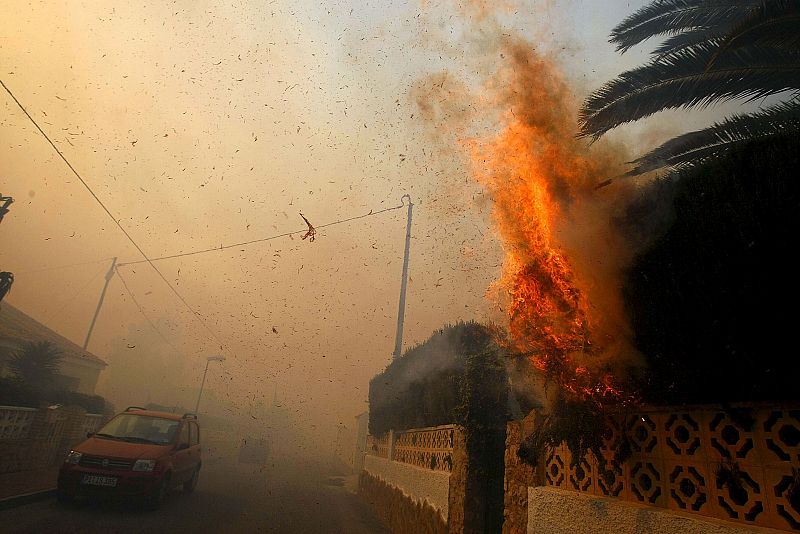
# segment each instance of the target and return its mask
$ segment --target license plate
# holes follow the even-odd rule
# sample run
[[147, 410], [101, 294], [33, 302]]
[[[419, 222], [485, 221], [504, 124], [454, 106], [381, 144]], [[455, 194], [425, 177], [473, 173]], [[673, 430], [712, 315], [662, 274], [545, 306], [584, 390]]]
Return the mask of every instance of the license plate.
[[104, 476], [94, 475], [83, 475], [81, 481], [82, 484], [98, 486], [109, 487], [115, 487], [117, 484], [117, 478], [115, 477]]

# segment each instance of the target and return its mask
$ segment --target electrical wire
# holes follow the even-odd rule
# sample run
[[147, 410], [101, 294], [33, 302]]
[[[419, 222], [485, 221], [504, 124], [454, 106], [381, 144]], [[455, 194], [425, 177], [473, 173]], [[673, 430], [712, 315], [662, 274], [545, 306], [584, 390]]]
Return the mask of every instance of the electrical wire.
[[151, 260], [143, 250], [106, 206], [58, 148], [7, 86], [0, 78], [0, 84], [46, 140], [90, 194], [101, 207], [109, 217], [141, 255], [145, 260], [183, 304], [197, 319], [200, 323], [217, 342], [222, 350], [225, 345], [208, 325], [201, 315], [191, 307], [185, 299], [169, 281]]
[[119, 270], [115, 268], [115, 272], [127, 293], [138, 309], [141, 314], [153, 329], [159, 336], [172, 350], [175, 354], [180, 353], [167, 338], [163, 334], [160, 330], [150, 318], [142, 306], [136, 298]]
[[[175, 254], [153, 258], [149, 257], [121, 224], [78, 172], [1, 79], [0, 84], [55, 151], [103, 210], [141, 255], [143, 259], [129, 262], [120, 263], [116, 266], [134, 265], [147, 262], [172, 292], [216, 341], [222, 349], [226, 346], [209, 326], [203, 318], [186, 300], [169, 281], [153, 262], [157, 261], [211, 252], [268, 241], [298, 233], [307, 230], [304, 229], [258, 239], [206, 249]], [[324, 228], [357, 220], [402, 208], [405, 206], [401, 201], [400, 205], [369, 213], [327, 223], [316, 227], [317, 229]], [[154, 329], [154, 325], [139, 306], [140, 311]], [[123, 281], [130, 296], [136, 302], [131, 291]], [[120, 270], [115, 269], [118, 275]], [[50, 269], [44, 269], [35, 273]]]
[[[152, 262], [218, 251], [243, 246], [269, 241], [289, 236], [298, 233], [305, 232], [307, 228], [252, 240], [198, 250], [150, 258], [146, 260], [140, 260], [117, 263], [118, 267], [133, 265], [148, 262]], [[340, 220], [335, 221], [314, 227], [320, 229], [369, 217], [406, 207], [403, 203], [399, 205], [377, 211], [370, 211], [369, 213]]]

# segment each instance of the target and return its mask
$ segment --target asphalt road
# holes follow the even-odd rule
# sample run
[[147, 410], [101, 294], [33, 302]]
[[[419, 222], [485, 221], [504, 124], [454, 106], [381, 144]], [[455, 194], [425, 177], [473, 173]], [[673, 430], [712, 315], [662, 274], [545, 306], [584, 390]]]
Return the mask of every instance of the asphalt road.
[[0, 512], [0, 532], [19, 533], [156, 533], [164, 532], [223, 533], [342, 533], [363, 534], [388, 532], [360, 499], [347, 486], [352, 485], [342, 474], [317, 464], [283, 461], [262, 468], [229, 460], [218, 460], [204, 464], [196, 492], [190, 495], [176, 489], [162, 508], [151, 513], [136, 506], [116, 503], [83, 501], [72, 505], [60, 505], [53, 498]]

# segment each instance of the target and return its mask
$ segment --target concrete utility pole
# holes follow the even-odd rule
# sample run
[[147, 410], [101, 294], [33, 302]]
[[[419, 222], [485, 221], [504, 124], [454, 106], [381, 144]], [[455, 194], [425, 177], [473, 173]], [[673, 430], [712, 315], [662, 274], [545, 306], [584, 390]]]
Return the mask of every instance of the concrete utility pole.
[[209, 364], [212, 361], [224, 361], [225, 357], [221, 355], [207, 357], [207, 362], [205, 368], [201, 385], [195, 407], [194, 414], [197, 415], [206, 377]]
[[393, 354], [393, 359], [399, 358], [402, 353], [404, 318], [408, 276], [411, 232], [413, 203], [412, 203], [410, 195], [406, 194], [400, 200], [407, 199], [408, 203], [407, 228], [406, 231], [405, 248], [400, 295], [396, 336], [394, 353]]
[[117, 257], [113, 257], [111, 266], [105, 276], [105, 283], [102, 291], [93, 317], [83, 345], [83, 349], [87, 350], [88, 345], [103, 303], [110, 282], [113, 277], [117, 261]]

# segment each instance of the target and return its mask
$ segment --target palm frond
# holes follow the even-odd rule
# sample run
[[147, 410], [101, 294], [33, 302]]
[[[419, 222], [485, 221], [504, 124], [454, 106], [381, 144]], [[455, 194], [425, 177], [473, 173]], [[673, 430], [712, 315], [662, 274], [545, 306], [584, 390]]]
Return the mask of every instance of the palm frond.
[[764, 1], [770, 2], [774, 0], [655, 0], [630, 16], [612, 30], [610, 42], [616, 45], [618, 51], [622, 53], [649, 38], [660, 35], [674, 35], [694, 29], [711, 28], [732, 24], [740, 20]]
[[[800, 12], [765, 21], [747, 30], [747, 40], [737, 39], [735, 43], [737, 47], [756, 45], [765, 47], [788, 48], [800, 48]], [[655, 48], [652, 54], [658, 58], [700, 45], [711, 44], [722, 48], [731, 38], [734, 33], [743, 31], [740, 23], [727, 25], [716, 28], [700, 28], [677, 34], [663, 41], [661, 45]]]
[[796, 99], [775, 105], [755, 113], [734, 115], [705, 129], [688, 133], [671, 140], [632, 162], [636, 166], [625, 175], [634, 176], [667, 167], [677, 169], [702, 163], [710, 158], [717, 157], [750, 140], [779, 134], [794, 130], [800, 130], [800, 100]]
[[725, 37], [728, 32], [734, 25], [730, 24], [720, 28], [701, 28], [688, 31], [675, 35], [665, 40], [662, 44], [655, 48], [652, 54], [658, 59], [699, 45], [705, 45], [709, 44], [718, 45], [724, 42]]
[[756, 44], [760, 46], [791, 49], [797, 50], [800, 49], [800, 12], [798, 14], [771, 21], [753, 29], [750, 33], [750, 44]]
[[729, 31], [717, 50], [709, 60], [708, 69], [722, 56], [729, 50], [749, 46], [756, 46], [780, 48], [797, 48], [797, 44], [800, 39], [800, 0], [773, 0], [764, 3], [752, 11]]
[[800, 56], [796, 51], [753, 46], [731, 50], [719, 57], [712, 67], [708, 68], [709, 59], [717, 49], [712, 43], [682, 50], [657, 59], [644, 66], [625, 72], [588, 97], [580, 113], [580, 136], [596, 139], [617, 126], [646, 117], [662, 110], [706, 106], [713, 102], [741, 98], [752, 100], [788, 90], [800, 89]]

